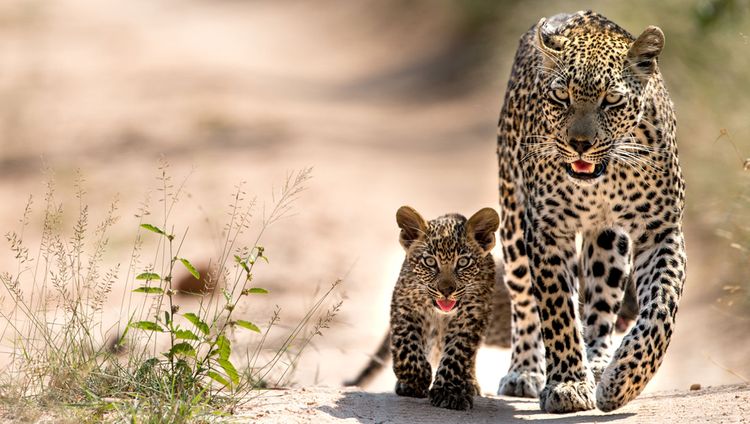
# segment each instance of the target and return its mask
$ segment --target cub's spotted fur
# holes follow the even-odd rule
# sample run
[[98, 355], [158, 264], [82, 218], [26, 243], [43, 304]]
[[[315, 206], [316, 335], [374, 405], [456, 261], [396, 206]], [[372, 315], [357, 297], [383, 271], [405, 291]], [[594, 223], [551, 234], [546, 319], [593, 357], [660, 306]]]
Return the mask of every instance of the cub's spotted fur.
[[[496, 277], [494, 285], [494, 293], [491, 297], [490, 306], [490, 312], [487, 327], [484, 334], [482, 346], [488, 346], [508, 349], [511, 345], [511, 329], [510, 300], [507, 287], [503, 282], [501, 277], [503, 273], [502, 266], [496, 263], [495, 271]], [[366, 387], [388, 363], [391, 357], [390, 346], [390, 331], [387, 331], [370, 360], [354, 379], [345, 381], [343, 385]], [[627, 322], [627, 317], [623, 317], [623, 322]]]
[[[511, 294], [513, 310], [513, 356], [509, 373], [501, 382], [499, 393], [521, 396], [539, 396], [541, 409], [551, 412], [568, 412], [598, 407], [606, 412], [620, 407], [638, 395], [660, 366], [671, 337], [685, 277], [686, 258], [682, 226], [685, 187], [677, 155], [675, 115], [670, 97], [663, 83], [657, 59], [664, 45], [664, 35], [658, 27], [649, 27], [637, 38], [602, 16], [589, 11], [543, 19], [520, 39], [498, 126], [499, 187], [502, 210], [501, 236], [505, 263], [505, 279]], [[637, 321], [612, 357], [610, 336], [627, 285], [634, 284], [639, 310]], [[583, 314], [578, 313], [578, 275], [583, 276]], [[582, 249], [576, 247], [576, 236], [582, 237]]]
[[[446, 215], [427, 222], [411, 207], [403, 207], [398, 210], [397, 221], [401, 230], [400, 241], [407, 254], [393, 293], [391, 308], [391, 349], [397, 382], [395, 390], [399, 396], [428, 397], [432, 405], [452, 409], [466, 409], [473, 406], [473, 396], [479, 393], [475, 375], [476, 353], [487, 325], [490, 302], [495, 282], [494, 263], [490, 251], [494, 245], [499, 218], [494, 210], [487, 208], [480, 210], [469, 219], [457, 214]], [[429, 360], [435, 353], [439, 359], [435, 378], [432, 382], [432, 368]]]

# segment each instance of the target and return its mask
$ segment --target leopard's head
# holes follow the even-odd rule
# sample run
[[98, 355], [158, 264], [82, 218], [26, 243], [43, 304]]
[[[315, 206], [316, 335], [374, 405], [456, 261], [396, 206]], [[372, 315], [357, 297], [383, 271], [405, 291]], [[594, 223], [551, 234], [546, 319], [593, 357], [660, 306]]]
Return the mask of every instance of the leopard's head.
[[644, 113], [650, 105], [649, 87], [659, 76], [657, 59], [664, 45], [664, 34], [658, 27], [650, 26], [635, 40], [629, 33], [599, 15], [583, 12], [564, 19], [541, 20], [536, 28], [535, 46], [542, 58], [537, 74], [537, 81], [546, 122], [546, 134], [532, 135], [525, 143], [563, 166], [571, 178], [578, 183], [593, 182], [605, 173], [609, 163], [618, 160], [626, 164], [634, 164], [640, 156], [654, 148], [638, 143], [635, 132], [644, 119]]
[[461, 302], [461, 298], [477, 284], [483, 283], [479, 279], [491, 260], [488, 256], [495, 243], [495, 234], [499, 225], [499, 218], [497, 212], [490, 208], [481, 209], [467, 220], [464, 216], [456, 214], [446, 215], [428, 222], [424, 220], [418, 212], [411, 207], [403, 206], [398, 211], [396, 216], [398, 225], [401, 229], [400, 242], [406, 251], [406, 259], [408, 268], [420, 285], [420, 290], [425, 290], [429, 295], [435, 308], [444, 313], [453, 312]]

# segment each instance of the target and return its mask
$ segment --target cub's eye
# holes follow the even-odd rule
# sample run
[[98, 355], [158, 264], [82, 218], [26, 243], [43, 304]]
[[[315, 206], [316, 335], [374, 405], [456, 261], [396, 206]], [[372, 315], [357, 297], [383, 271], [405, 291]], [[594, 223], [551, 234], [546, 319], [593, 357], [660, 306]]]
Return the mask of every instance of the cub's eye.
[[457, 267], [461, 268], [466, 267], [471, 263], [471, 259], [466, 257], [460, 257], [457, 262]]
[[568, 105], [570, 101], [570, 97], [567, 88], [557, 88], [550, 90], [549, 94], [552, 100], [564, 106]]
[[602, 108], [611, 108], [620, 106], [625, 104], [625, 98], [622, 94], [618, 93], [608, 93], [603, 99], [601, 104]]
[[423, 264], [428, 267], [433, 268], [434, 268], [437, 266], [437, 262], [435, 258], [433, 257], [426, 257], [422, 259]]

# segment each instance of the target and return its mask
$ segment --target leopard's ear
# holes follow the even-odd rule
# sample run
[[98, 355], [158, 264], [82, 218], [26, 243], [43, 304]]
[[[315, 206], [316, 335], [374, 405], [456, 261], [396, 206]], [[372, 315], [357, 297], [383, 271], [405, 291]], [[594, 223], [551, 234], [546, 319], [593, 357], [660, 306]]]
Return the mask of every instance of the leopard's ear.
[[491, 208], [483, 208], [473, 215], [468, 221], [466, 226], [467, 236], [473, 238], [483, 250], [486, 255], [495, 246], [495, 233], [498, 229], [499, 225], [499, 217], [496, 211]]
[[404, 249], [408, 250], [413, 243], [422, 237], [423, 237], [427, 229], [427, 223], [417, 211], [408, 206], [403, 206], [397, 210], [396, 218], [398, 225], [401, 230], [399, 240]]
[[554, 28], [548, 23], [546, 18], [541, 18], [536, 27], [536, 35], [535, 40], [537, 49], [542, 55], [543, 65], [547, 68], [556, 69], [559, 65], [558, 59], [562, 52], [564, 45], [567, 40], [564, 36], [553, 34]]
[[638, 73], [649, 76], [655, 72], [656, 68], [656, 60], [664, 46], [665, 37], [661, 29], [655, 26], [649, 26], [636, 40], [631, 46], [627, 55], [628, 65]]

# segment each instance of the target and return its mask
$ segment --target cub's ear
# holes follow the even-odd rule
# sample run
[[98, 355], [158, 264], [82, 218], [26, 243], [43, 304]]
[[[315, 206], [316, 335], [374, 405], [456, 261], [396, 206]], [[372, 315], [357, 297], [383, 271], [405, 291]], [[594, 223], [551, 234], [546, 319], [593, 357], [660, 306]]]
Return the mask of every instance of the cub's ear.
[[409, 206], [403, 206], [397, 211], [396, 218], [398, 225], [401, 230], [399, 240], [404, 249], [408, 249], [413, 243], [424, 235], [427, 229], [427, 224], [418, 212]]
[[655, 26], [649, 26], [636, 40], [631, 46], [627, 55], [628, 65], [636, 71], [648, 76], [654, 73], [656, 69], [656, 60], [664, 46], [665, 37], [661, 29]]
[[499, 225], [499, 217], [496, 211], [491, 208], [483, 208], [472, 216], [468, 221], [466, 227], [467, 235], [475, 240], [484, 251], [486, 255], [495, 246], [495, 233], [498, 229]]

